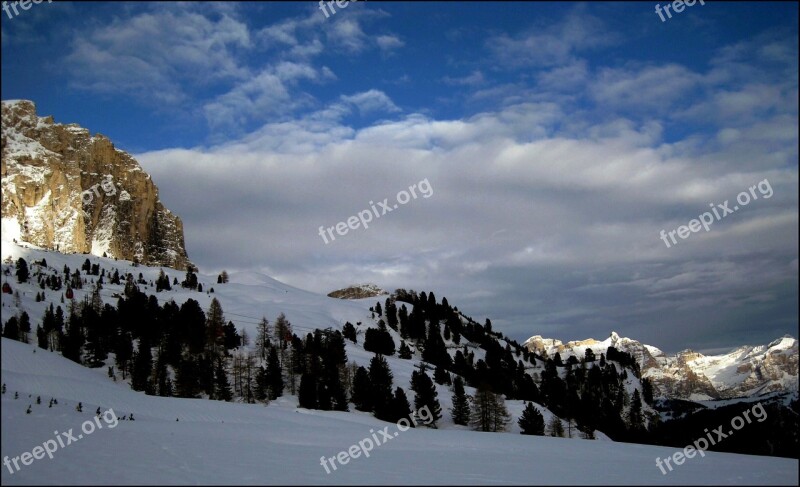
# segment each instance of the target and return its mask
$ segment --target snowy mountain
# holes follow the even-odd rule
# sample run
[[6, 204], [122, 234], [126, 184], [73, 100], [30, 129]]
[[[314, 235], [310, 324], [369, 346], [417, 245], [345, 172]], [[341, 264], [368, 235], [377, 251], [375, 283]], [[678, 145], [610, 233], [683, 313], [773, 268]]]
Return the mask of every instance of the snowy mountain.
[[588, 347], [598, 356], [611, 346], [631, 354], [640, 365], [643, 377], [649, 378], [658, 392], [665, 397], [695, 400], [722, 399], [757, 395], [777, 391], [797, 392], [798, 388], [798, 344], [796, 339], [788, 335], [774, 341], [767, 345], [738, 347], [727, 354], [708, 356], [687, 349], [674, 355], [667, 355], [656, 347], [628, 338], [619, 336], [615, 331], [604, 341], [592, 339], [564, 343], [556, 339], [544, 338], [538, 335], [529, 338], [524, 344], [529, 350], [550, 355], [560, 353], [563, 359], [570, 355], [583, 356]]
[[92, 136], [88, 130], [77, 125], [55, 123], [52, 117], [39, 117], [33, 102], [25, 100], [2, 101], [2, 231], [5, 236], [66, 253], [89, 253], [184, 269], [190, 264], [185, 249], [182, 222], [160, 203], [157, 189], [150, 177], [129, 154], [116, 148], [108, 138], [99, 134]]

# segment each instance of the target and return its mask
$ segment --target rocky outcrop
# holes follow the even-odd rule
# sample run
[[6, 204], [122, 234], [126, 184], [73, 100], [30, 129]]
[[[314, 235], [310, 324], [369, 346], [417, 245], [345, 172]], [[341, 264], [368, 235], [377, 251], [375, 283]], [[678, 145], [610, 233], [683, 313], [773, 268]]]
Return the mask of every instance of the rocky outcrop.
[[38, 117], [33, 101], [2, 101], [2, 163], [0, 170], [2, 177], [2, 216], [5, 229], [19, 227], [18, 239], [41, 247], [66, 253], [87, 253], [137, 261], [147, 265], [159, 265], [183, 270], [190, 264], [185, 248], [182, 221], [160, 203], [157, 189], [150, 177], [129, 154], [116, 148], [108, 138], [99, 134], [91, 135], [88, 130], [77, 125], [55, 123], [52, 117]]
[[362, 284], [360, 285], [354, 285], [338, 290], [330, 292], [327, 296], [334, 298], [345, 299], [358, 299], [374, 297], [384, 295], [388, 295], [389, 293], [373, 284]]

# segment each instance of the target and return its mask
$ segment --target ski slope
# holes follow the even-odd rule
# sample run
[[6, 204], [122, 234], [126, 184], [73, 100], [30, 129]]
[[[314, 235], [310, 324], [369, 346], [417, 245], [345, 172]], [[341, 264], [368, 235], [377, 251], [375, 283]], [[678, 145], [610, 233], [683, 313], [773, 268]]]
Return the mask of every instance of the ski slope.
[[[82, 423], [94, 417], [94, 411], [112, 409], [117, 416], [134, 414], [137, 421], [120, 421], [111, 429], [112, 422], [55, 452], [51, 460], [46, 456], [12, 473], [4, 466], [0, 475], [3, 485], [60, 484], [444, 484], [777, 484], [798, 485], [798, 460], [710, 452], [690, 460], [664, 476], [655, 464], [655, 458], [671, 456], [676, 449], [601, 441], [584, 441], [513, 434], [482, 433], [453, 428], [437, 430], [418, 428], [399, 433], [396, 426], [381, 422], [367, 414], [302, 410], [296, 407], [296, 399], [289, 395], [267, 406], [148, 396], [131, 390], [125, 384], [108, 380], [103, 369], [87, 369], [33, 345], [2, 339], [2, 381], [7, 388], [2, 397], [2, 456], [17, 457], [54, 437], [54, 431], [80, 433]], [[371, 451], [327, 473], [319, 458], [335, 456], [387, 426], [397, 434]], [[57, 397], [59, 404], [48, 408], [50, 397]], [[78, 400], [83, 403], [83, 413], [74, 410]], [[37, 395], [43, 399], [39, 406], [34, 403]], [[30, 403], [32, 414], [24, 413]]]

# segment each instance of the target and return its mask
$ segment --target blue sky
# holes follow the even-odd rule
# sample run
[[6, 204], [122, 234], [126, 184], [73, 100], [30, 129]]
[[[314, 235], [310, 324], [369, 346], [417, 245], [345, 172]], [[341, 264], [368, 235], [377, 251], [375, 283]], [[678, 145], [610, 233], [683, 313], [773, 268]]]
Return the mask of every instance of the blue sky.
[[[797, 334], [798, 6], [793, 3], [748, 2], [695, 4], [662, 23], [651, 2], [625, 3], [353, 2], [327, 19], [316, 3], [41, 3], [11, 18], [2, 12], [2, 99], [33, 99], [40, 113], [108, 135], [118, 147], [134, 154], [156, 181], [165, 204], [184, 219], [189, 256], [205, 271], [254, 267], [297, 286], [323, 292], [354, 282], [372, 281], [387, 288], [432, 289], [476, 318], [491, 317], [495, 326], [520, 341], [535, 333], [562, 339], [603, 338], [612, 330], [667, 349], [728, 347], [746, 342], [764, 343], [785, 333]], [[316, 234], [319, 226], [329, 227], [427, 177], [435, 193], [428, 199], [417, 199], [372, 224], [327, 244]], [[775, 196], [760, 200], [669, 249], [658, 237], [660, 229], [672, 230], [766, 178]]]

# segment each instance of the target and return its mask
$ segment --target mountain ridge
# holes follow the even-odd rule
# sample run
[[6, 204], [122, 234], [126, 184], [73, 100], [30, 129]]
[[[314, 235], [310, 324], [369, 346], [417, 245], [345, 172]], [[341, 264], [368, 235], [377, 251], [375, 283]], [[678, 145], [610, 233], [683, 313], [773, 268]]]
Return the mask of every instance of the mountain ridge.
[[522, 343], [530, 352], [582, 356], [588, 347], [598, 356], [611, 346], [629, 353], [634, 357], [641, 368], [643, 377], [650, 379], [659, 394], [673, 398], [696, 400], [721, 399], [755, 395], [776, 391], [797, 392], [798, 366], [798, 344], [796, 339], [787, 334], [764, 345], [742, 345], [722, 354], [706, 355], [688, 348], [674, 354], [667, 354], [656, 347], [625, 337], [621, 337], [613, 330], [607, 340], [599, 341], [592, 338], [564, 343], [560, 340], [535, 335]]
[[89, 130], [78, 125], [56, 123], [51, 116], [38, 116], [34, 102], [27, 100], [2, 101], [2, 215], [4, 232], [11, 232], [14, 238], [48, 249], [71, 253], [88, 253], [183, 269], [191, 267], [185, 247], [182, 221], [161, 203], [157, 188], [150, 177], [130, 154], [115, 147], [109, 138], [98, 133], [92, 136]]

